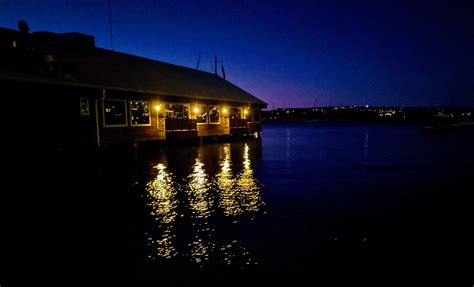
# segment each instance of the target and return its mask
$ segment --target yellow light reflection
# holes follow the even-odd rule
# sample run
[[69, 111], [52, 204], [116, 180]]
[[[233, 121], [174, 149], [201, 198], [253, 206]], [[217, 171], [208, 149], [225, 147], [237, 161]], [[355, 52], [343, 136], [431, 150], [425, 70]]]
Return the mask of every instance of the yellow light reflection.
[[147, 184], [146, 188], [148, 201], [148, 205], [152, 209], [151, 214], [159, 224], [159, 226], [165, 228], [159, 239], [155, 240], [153, 238], [149, 238], [150, 244], [156, 247], [157, 253], [156, 255], [165, 258], [170, 258], [176, 255], [176, 251], [174, 245], [174, 239], [172, 223], [176, 220], [177, 214], [176, 208], [177, 208], [176, 190], [173, 184], [173, 178], [166, 170], [166, 166], [161, 163], [154, 167], [154, 168], [158, 170], [157, 176]]
[[223, 149], [224, 158], [220, 165], [222, 170], [216, 175], [217, 179], [217, 185], [219, 189], [220, 193], [219, 202], [219, 206], [223, 211], [225, 215], [229, 216], [233, 216], [237, 215], [242, 212], [238, 200], [238, 198], [235, 187], [235, 180], [233, 177], [231, 166], [230, 153], [229, 145], [225, 145]]
[[254, 175], [249, 155], [249, 145], [245, 143], [244, 152], [243, 170], [238, 176], [236, 183], [237, 193], [239, 194], [242, 210], [245, 212], [254, 212], [258, 211], [262, 203], [259, 185]]
[[234, 266], [239, 267], [242, 269], [251, 265], [255, 265], [258, 263], [252, 259], [251, 255], [249, 250], [243, 246], [239, 245], [236, 240], [223, 245], [220, 249], [221, 255], [221, 262], [229, 266]]
[[204, 164], [197, 159], [193, 167], [193, 172], [189, 176], [188, 189], [187, 191], [189, 199], [189, 205], [192, 212], [193, 217], [198, 218], [206, 218], [210, 216], [212, 211], [212, 199], [209, 193], [210, 189], [210, 183], [207, 175], [204, 169]]
[[148, 183], [146, 189], [151, 200], [149, 204], [152, 208], [152, 214], [160, 223], [169, 224], [174, 221], [177, 215], [176, 209], [177, 205], [176, 196], [176, 191], [173, 185], [173, 180], [170, 174], [166, 170], [166, 166], [161, 163], [154, 167], [154, 168], [158, 170], [158, 175], [152, 181]]
[[166, 258], [168, 259], [173, 257], [177, 255], [176, 248], [175, 250], [174, 243], [174, 237], [176, 237], [172, 234], [172, 230], [168, 227], [163, 233], [160, 239], [155, 240], [152, 238], [148, 238], [149, 241], [151, 245], [155, 246], [155, 247], [157, 251], [156, 255], [160, 257]]
[[241, 172], [234, 179], [232, 172], [229, 146], [225, 146], [223, 149], [224, 158], [221, 164], [221, 169], [216, 177], [219, 190], [219, 206], [223, 211], [226, 216], [236, 216], [248, 212], [257, 212], [263, 203], [261, 199], [260, 188], [258, 183], [254, 176], [249, 155], [249, 147], [246, 143], [244, 147], [243, 167]]
[[[146, 184], [147, 198], [147, 204], [151, 209], [150, 213], [157, 223], [157, 233], [153, 232], [148, 238], [148, 244], [153, 247], [153, 253], [151, 257], [172, 258], [180, 254], [201, 267], [213, 260], [218, 260], [223, 264], [240, 268], [245, 268], [257, 264], [252, 257], [249, 250], [235, 240], [217, 243], [214, 237], [217, 233], [210, 218], [215, 212], [214, 201], [226, 217], [230, 217], [229, 224], [248, 219], [253, 220], [254, 213], [260, 210], [264, 204], [261, 197], [261, 188], [254, 174], [251, 159], [251, 151], [248, 144], [240, 146], [239, 155], [233, 167], [231, 149], [231, 144], [227, 143], [219, 146], [219, 161], [204, 161], [209, 158], [216, 159], [212, 152], [204, 153], [201, 149], [192, 167], [190, 174], [184, 176], [186, 180], [178, 180], [167, 168], [163, 163], [157, 164], [154, 168], [158, 174]], [[180, 245], [176, 240], [176, 235], [181, 236], [179, 230], [175, 228], [177, 222], [188, 225], [186, 229], [186, 247]], [[186, 195], [188, 200], [183, 201], [181, 207], [187, 208], [190, 212], [178, 213], [178, 196]], [[219, 169], [215, 172], [211, 164], [219, 164]], [[191, 220], [180, 221], [189, 215]], [[237, 163], [240, 170], [235, 169]], [[204, 169], [209, 164], [208, 170]]]
[[210, 243], [204, 241], [200, 238], [198, 237], [190, 244], [189, 245], [191, 246], [191, 250], [190, 254], [191, 256], [191, 260], [199, 264], [209, 260], [212, 249]]

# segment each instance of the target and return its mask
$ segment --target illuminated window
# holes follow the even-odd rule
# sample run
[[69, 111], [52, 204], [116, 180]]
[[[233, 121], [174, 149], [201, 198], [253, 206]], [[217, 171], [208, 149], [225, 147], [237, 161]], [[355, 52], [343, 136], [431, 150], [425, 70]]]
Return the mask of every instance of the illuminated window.
[[131, 125], [134, 126], [150, 126], [151, 124], [150, 113], [150, 102], [148, 101], [130, 101], [130, 109]]
[[82, 116], [88, 116], [90, 115], [89, 102], [88, 98], [82, 97], [80, 97], [80, 112]]
[[116, 127], [127, 126], [126, 102], [125, 100], [124, 100], [104, 100], [103, 105], [103, 116], [104, 126], [109, 127]]
[[259, 109], [253, 109], [253, 122], [260, 122], [261, 118], [261, 110]]
[[207, 107], [206, 105], [200, 105], [198, 109], [198, 113], [197, 111], [196, 116], [197, 123], [206, 123], [208, 122], [208, 118]]
[[241, 119], [241, 109], [236, 107], [232, 107], [231, 106], [229, 115], [230, 119]]
[[189, 119], [189, 107], [188, 105], [178, 104], [166, 104], [165, 106], [166, 114], [166, 118], [169, 119]]
[[219, 124], [220, 122], [220, 107], [218, 106], [209, 106], [209, 123], [212, 124]]

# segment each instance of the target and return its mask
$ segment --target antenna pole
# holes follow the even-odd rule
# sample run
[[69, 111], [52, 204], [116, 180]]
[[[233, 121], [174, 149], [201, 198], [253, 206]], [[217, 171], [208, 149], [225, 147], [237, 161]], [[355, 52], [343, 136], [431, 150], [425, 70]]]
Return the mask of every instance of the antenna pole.
[[[218, 63], [222, 63], [223, 62], [219, 62], [217, 61], [217, 57], [216, 55], [214, 61], [211, 61], [211, 68], [213, 63], [214, 72], [216, 76], [218, 76], [217, 67]], [[223, 72], [224, 74], [224, 71]]]
[[223, 65], [221, 65], [221, 68], [224, 81], [226, 78], [225, 70]]
[[214, 70], [216, 77], [217, 75], [217, 56], [215, 56], [214, 66]]
[[113, 41], [112, 26], [112, 22], [111, 5], [111, 0], [108, 1], [109, 17], [109, 26], [110, 40], [111, 48], [112, 52], [114, 50], [113, 45]]
[[197, 62], [196, 69], [199, 70], [199, 66], [202, 53], [199, 53], [198, 59]]

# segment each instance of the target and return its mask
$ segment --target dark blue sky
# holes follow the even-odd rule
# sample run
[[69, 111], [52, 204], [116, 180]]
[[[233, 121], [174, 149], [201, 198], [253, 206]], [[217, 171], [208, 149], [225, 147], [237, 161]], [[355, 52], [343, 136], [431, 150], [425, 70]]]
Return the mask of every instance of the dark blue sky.
[[[216, 54], [224, 63], [228, 80], [268, 102], [269, 108], [290, 106], [361, 105], [416, 106], [443, 105], [474, 106], [474, 39], [474, 16], [472, 4], [456, 4], [449, 0], [442, 4], [429, 2], [377, 1], [372, 2], [360, 1], [349, 2], [327, 1], [224, 1], [139, 1], [112, 0], [114, 50], [195, 68], [199, 52], [203, 53], [199, 69], [211, 71], [210, 62]], [[0, 0], [0, 26], [17, 29], [17, 20], [23, 19], [28, 22], [32, 31], [81, 32], [95, 36], [98, 47], [110, 48], [108, 20], [108, 0], [30, 0]]]

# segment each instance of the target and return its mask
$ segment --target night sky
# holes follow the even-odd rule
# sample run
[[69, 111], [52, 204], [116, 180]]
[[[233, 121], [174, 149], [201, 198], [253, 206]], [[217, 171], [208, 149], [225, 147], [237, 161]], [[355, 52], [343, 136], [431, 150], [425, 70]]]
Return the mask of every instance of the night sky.
[[[336, 2], [302, 1], [178, 1], [148, 1], [112, 0], [112, 14], [114, 50], [194, 68], [201, 52], [200, 70], [211, 71], [210, 61], [217, 55], [223, 62], [228, 80], [269, 103], [269, 108], [341, 105], [429, 106], [449, 105], [474, 107], [474, 31], [474, 19], [473, 4], [456, 4], [449, 0], [442, 4], [429, 2], [375, 1]], [[80, 32], [96, 36], [96, 46], [110, 49], [108, 17], [108, 0], [56, 0], [0, 0], [0, 26], [16, 29], [19, 18], [26, 20], [32, 31]]]

